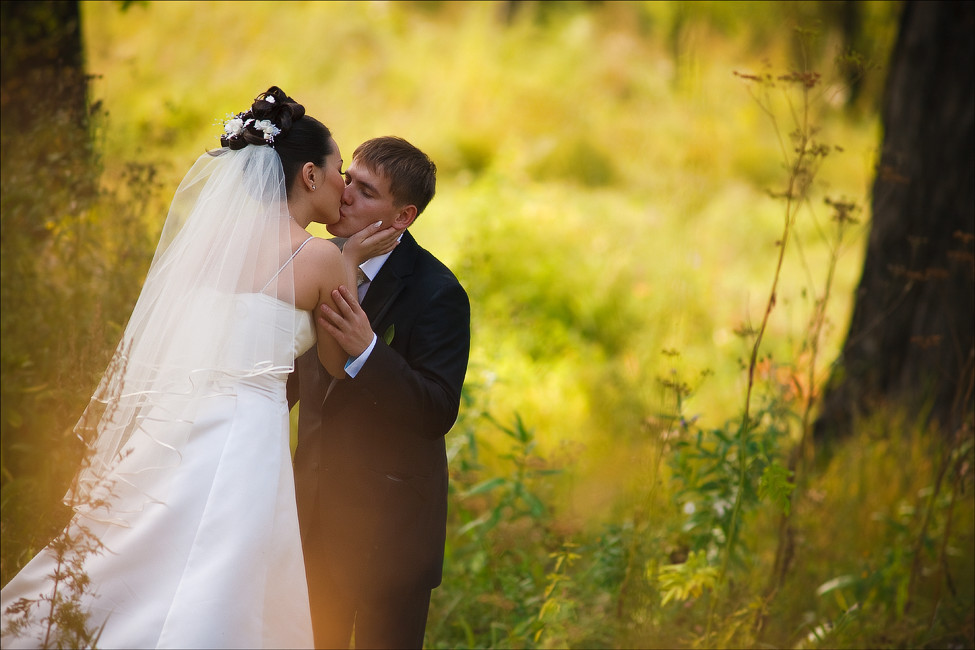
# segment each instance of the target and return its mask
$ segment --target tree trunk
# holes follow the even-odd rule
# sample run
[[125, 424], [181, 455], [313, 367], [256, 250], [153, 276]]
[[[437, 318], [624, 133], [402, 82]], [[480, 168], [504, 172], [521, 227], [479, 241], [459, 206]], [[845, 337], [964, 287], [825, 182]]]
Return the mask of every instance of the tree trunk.
[[[3, 191], [16, 207], [17, 223], [8, 225], [9, 210], [4, 210], [5, 233], [15, 226], [40, 238], [45, 238], [44, 224], [57, 206], [83, 203], [94, 195], [93, 150], [89, 131], [88, 80], [85, 72], [79, 3], [75, 1], [18, 1], [0, 2], [2, 63], [2, 91], [0, 95], [0, 129], [2, 133]], [[45, 189], [53, 189], [54, 193], [31, 191], [38, 172], [45, 175]]]
[[66, 523], [68, 513], [59, 502], [79, 461], [81, 448], [70, 432], [71, 410], [85, 403], [67, 398], [80, 391], [69, 370], [81, 365], [83, 345], [97, 341], [81, 324], [89, 322], [87, 302], [92, 299], [79, 252], [88, 224], [85, 209], [95, 199], [98, 181], [97, 165], [89, 129], [88, 86], [84, 67], [79, 2], [28, 2], [0, 1], [0, 42], [2, 77], [0, 84], [0, 198], [3, 216], [0, 225], [0, 329], [4, 343], [0, 372], [0, 428], [3, 501], [0, 510], [0, 577], [4, 582]]
[[815, 434], [822, 439], [850, 433], [856, 418], [886, 406], [903, 408], [906, 415], [935, 424], [947, 433], [955, 431], [973, 413], [973, 362], [975, 358], [975, 256], [972, 249], [975, 238], [975, 84], [973, 80], [975, 4], [968, 2], [912, 2], [905, 3], [898, 40], [890, 63], [882, 115], [884, 130], [882, 152], [873, 190], [873, 222], [851, 322], [840, 359], [827, 386]]
[[[13, 0], [0, 3], [3, 25], [0, 40], [2, 51], [3, 120], [5, 125], [13, 124], [12, 119], [32, 121], [55, 111], [67, 111], [83, 125], [87, 125], [87, 80], [85, 75], [79, 3], [75, 1], [33, 1]], [[39, 106], [31, 100], [52, 95], [57, 91], [60, 106]]]

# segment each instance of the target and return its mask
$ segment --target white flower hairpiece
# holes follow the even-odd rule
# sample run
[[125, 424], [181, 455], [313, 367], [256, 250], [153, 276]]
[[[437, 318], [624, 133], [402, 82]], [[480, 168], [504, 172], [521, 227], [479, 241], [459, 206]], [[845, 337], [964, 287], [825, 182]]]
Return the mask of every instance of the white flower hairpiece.
[[270, 143], [273, 143], [275, 137], [281, 133], [281, 129], [268, 120], [263, 120], [255, 122], [254, 127], [259, 130], [263, 131], [265, 140]]
[[223, 124], [225, 134], [229, 137], [236, 137], [243, 131], [244, 123], [240, 116], [235, 116], [231, 115]]
[[[223, 121], [224, 137], [228, 140], [234, 140], [241, 136], [246, 128], [252, 126], [252, 128], [263, 133], [263, 139], [269, 144], [273, 144], [275, 136], [278, 136], [282, 132], [280, 128], [269, 120], [263, 120], [257, 121], [252, 117], [245, 119], [247, 112], [235, 114], [228, 114], [227, 119]], [[272, 97], [265, 98], [272, 103], [275, 103]]]

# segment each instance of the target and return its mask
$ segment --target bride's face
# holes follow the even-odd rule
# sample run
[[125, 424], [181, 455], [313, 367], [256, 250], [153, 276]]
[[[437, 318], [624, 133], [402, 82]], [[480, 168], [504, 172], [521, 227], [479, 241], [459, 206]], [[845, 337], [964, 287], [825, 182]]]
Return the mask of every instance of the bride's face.
[[342, 168], [343, 162], [339, 148], [334, 139], [330, 139], [330, 146], [333, 153], [327, 156], [323, 169], [324, 177], [321, 183], [313, 194], [313, 199], [317, 207], [315, 221], [326, 225], [336, 223], [340, 217], [339, 212], [342, 196], [345, 186], [345, 182]]

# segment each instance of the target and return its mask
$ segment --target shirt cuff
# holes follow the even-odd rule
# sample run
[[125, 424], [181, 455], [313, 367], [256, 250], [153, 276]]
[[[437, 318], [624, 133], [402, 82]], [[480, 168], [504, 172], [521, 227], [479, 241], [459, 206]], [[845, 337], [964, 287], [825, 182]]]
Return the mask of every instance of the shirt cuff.
[[372, 340], [368, 347], [357, 357], [350, 357], [345, 365], [345, 372], [349, 377], [354, 378], [361, 369], [369, 357], [377, 341], [377, 337], [374, 332]]

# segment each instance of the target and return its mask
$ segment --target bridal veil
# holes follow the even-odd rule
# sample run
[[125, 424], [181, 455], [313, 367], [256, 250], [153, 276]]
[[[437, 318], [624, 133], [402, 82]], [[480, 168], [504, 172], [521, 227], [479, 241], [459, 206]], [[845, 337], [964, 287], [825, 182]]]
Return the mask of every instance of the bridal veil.
[[[81, 514], [124, 524], [124, 513], [139, 511], [148, 500], [164, 500], [171, 470], [179, 464], [197, 409], [207, 398], [233, 391], [235, 382], [242, 378], [290, 372], [294, 365], [291, 351], [295, 329], [291, 239], [284, 174], [280, 158], [271, 146], [247, 146], [233, 151], [226, 147], [200, 156], [176, 191], [142, 290], [112, 360], [77, 427], [90, 452], [65, 500]], [[272, 302], [282, 315], [266, 323], [242, 325], [247, 319], [267, 318], [268, 309], [252, 310], [254, 298]]]

